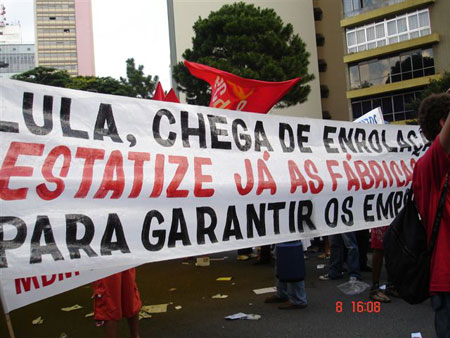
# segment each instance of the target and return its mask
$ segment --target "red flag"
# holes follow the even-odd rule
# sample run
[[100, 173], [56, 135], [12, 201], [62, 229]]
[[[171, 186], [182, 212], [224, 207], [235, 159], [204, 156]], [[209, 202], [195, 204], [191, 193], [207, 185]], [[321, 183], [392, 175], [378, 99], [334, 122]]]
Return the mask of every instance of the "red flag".
[[155, 92], [152, 98], [153, 100], [157, 100], [161, 101], [164, 100], [165, 95], [161, 84], [162, 83], [158, 82]]
[[152, 98], [154, 100], [169, 102], [180, 103], [180, 102], [173, 89], [172, 88], [166, 96], [160, 82], [158, 82], [157, 87], [154, 94]]
[[192, 75], [196, 77], [204, 80], [210, 84], [212, 93], [211, 96], [210, 107], [245, 111], [261, 113], [267, 113], [301, 78], [296, 78], [291, 80], [280, 82], [271, 82], [247, 79], [204, 65], [184, 60], [184, 63]]
[[164, 101], [169, 102], [180, 103], [180, 102], [173, 89], [170, 89], [170, 90], [166, 96], [165, 95]]

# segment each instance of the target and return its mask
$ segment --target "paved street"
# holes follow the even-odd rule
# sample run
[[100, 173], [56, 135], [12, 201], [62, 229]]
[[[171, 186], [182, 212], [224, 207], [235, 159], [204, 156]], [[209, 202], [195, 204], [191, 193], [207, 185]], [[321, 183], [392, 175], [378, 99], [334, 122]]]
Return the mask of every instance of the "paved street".
[[[368, 301], [368, 292], [353, 297], [347, 296], [336, 288], [346, 280], [322, 282], [318, 280], [318, 276], [327, 270], [317, 270], [317, 264], [326, 264], [325, 260], [318, 259], [316, 253], [308, 253], [306, 286], [308, 299], [308, 308], [301, 310], [278, 310], [276, 304], [264, 304], [265, 295], [257, 295], [251, 290], [266, 287], [274, 286], [273, 265], [254, 265], [255, 260], [237, 261], [235, 252], [228, 252], [210, 256], [214, 258], [228, 257], [223, 260], [213, 260], [209, 267], [195, 267], [193, 260], [177, 260], [148, 264], [138, 268], [137, 279], [144, 305], [170, 303], [167, 313], [154, 314], [150, 319], [140, 320], [141, 337], [184, 337], [221, 337], [225, 338], [268, 337], [276, 338], [287, 337], [330, 337], [337, 338], [362, 337], [366, 338], [377, 337], [409, 338], [413, 332], [421, 332], [423, 338], [434, 337], [433, 322], [433, 314], [428, 301], [423, 304], [412, 306], [399, 299], [393, 299], [392, 303], [381, 305], [380, 313], [358, 313], [352, 311], [352, 301]], [[95, 327], [92, 318], [85, 318], [85, 314], [92, 312], [91, 287], [85, 286], [11, 312], [11, 317], [17, 338], [59, 338], [63, 332], [70, 338], [102, 337], [102, 330]], [[245, 320], [227, 321], [223, 317], [239, 312], [257, 314], [261, 315], [261, 319], [256, 321]], [[83, 309], [70, 312], [62, 312], [59, 308], [71, 306], [77, 304], [81, 305]], [[3, 315], [0, 322], [0, 337], [8, 337]], [[128, 337], [125, 320], [120, 322], [120, 337]], [[41, 315], [45, 322], [40, 325], [32, 325], [31, 321]], [[222, 276], [233, 277], [231, 281], [220, 282], [215, 279]], [[343, 308], [341, 313], [336, 313], [336, 302], [342, 302]], [[225, 299], [212, 299], [211, 296], [218, 294], [230, 296]], [[363, 273], [363, 280], [370, 283], [371, 273]], [[178, 310], [174, 308], [178, 305], [183, 307]]]

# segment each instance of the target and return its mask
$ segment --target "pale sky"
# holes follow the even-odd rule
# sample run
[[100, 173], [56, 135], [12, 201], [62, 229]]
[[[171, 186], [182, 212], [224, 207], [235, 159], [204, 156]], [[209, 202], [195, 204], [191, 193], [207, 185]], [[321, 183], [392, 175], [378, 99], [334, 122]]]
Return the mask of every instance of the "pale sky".
[[[110, 76], [117, 78], [126, 76], [126, 59], [134, 57], [136, 65], [144, 65], [144, 74], [149, 75], [158, 75], [166, 92], [170, 89], [170, 57], [168, 28], [166, 6], [166, 0], [129, 0], [125, 1], [113, 0], [92, 0], [93, 23], [94, 29], [94, 47], [96, 71], [96, 76]], [[33, 0], [0, 0], [6, 6], [6, 17], [8, 22], [20, 22], [22, 30], [22, 43], [34, 43], [34, 23]]]

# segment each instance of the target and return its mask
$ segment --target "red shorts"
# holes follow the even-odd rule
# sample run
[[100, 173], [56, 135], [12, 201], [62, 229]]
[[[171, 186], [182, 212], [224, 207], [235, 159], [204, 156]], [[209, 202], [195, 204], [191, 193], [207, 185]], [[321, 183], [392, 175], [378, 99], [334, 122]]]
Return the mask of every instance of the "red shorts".
[[383, 227], [372, 228], [371, 231], [371, 245], [372, 249], [383, 250], [383, 239], [384, 235], [389, 227], [390, 226], [381, 226]]
[[94, 299], [94, 319], [98, 321], [120, 320], [123, 317], [129, 318], [134, 316], [139, 313], [142, 303], [135, 281], [135, 269], [133, 268], [110, 276], [99, 280], [93, 283]]

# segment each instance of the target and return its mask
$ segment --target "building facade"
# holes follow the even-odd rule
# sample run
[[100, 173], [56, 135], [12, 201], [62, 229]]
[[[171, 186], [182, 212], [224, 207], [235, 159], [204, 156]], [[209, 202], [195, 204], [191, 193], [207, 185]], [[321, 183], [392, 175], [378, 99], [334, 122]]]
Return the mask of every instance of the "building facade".
[[321, 91], [321, 101], [324, 118], [330, 118], [334, 120], [338, 120], [347, 121], [352, 120], [348, 102], [346, 95], [346, 67], [343, 61], [344, 53], [344, 46], [342, 29], [340, 27], [342, 8], [340, 1], [320, 0], [314, 0], [314, 14], [316, 34], [319, 76]]
[[10, 24], [5, 21], [0, 20], [0, 44], [18, 44], [22, 43], [21, 25], [17, 24]]
[[418, 97], [430, 80], [439, 78], [446, 71], [450, 71], [450, 21], [447, 17], [450, 13], [450, 1], [446, 0], [342, 0], [343, 14], [340, 25], [344, 31], [345, 50], [343, 60], [346, 66], [347, 86], [346, 96], [349, 101], [352, 120], [377, 107], [381, 107], [385, 120], [389, 122], [405, 121], [417, 117], [417, 113], [408, 104]]
[[91, 0], [35, 0], [36, 50], [38, 66], [52, 67], [57, 69], [66, 70], [72, 75], [81, 75], [86, 76], [95, 74], [93, 35]]
[[33, 69], [35, 66], [35, 48], [34, 44], [0, 44], [0, 78], [9, 78], [13, 75], [17, 74]]
[[[246, 1], [262, 8], [272, 8], [281, 18], [285, 24], [290, 23], [293, 25], [294, 31], [305, 42], [307, 50], [310, 54], [308, 72], [314, 74], [315, 79], [307, 84], [311, 86], [311, 91], [306, 102], [295, 106], [282, 109], [272, 109], [271, 113], [294, 116], [300, 116], [318, 118], [322, 118], [322, 108], [321, 103], [315, 28], [314, 21], [314, 14], [312, 0], [304, 1], [280, 0], [253, 0], [251, 1]], [[185, 50], [192, 47], [192, 38], [194, 34], [193, 25], [200, 17], [204, 18], [208, 17], [211, 11], [216, 11], [226, 4], [231, 4], [237, 1], [231, 0], [214, 1], [206, 0], [167, 0], [169, 17], [169, 28], [171, 51], [171, 66], [183, 60], [182, 55]]]
[[34, 44], [22, 44], [22, 32], [20, 24], [21, 23], [7, 22], [5, 15], [6, 11], [4, 4], [0, 4], [0, 78], [9, 78], [13, 75], [27, 71], [35, 67], [35, 48]]

